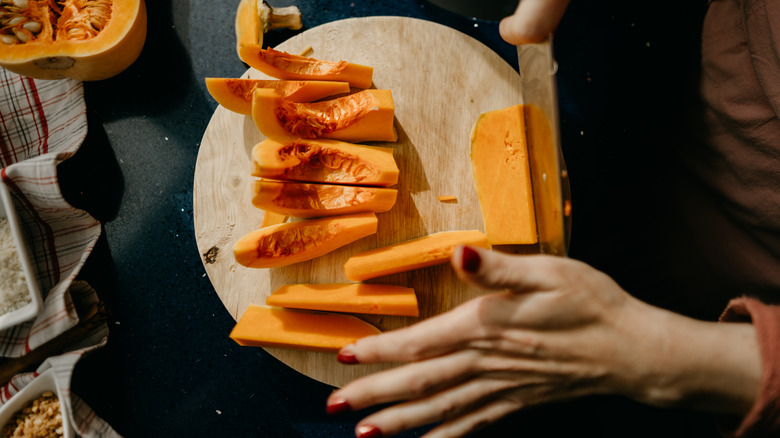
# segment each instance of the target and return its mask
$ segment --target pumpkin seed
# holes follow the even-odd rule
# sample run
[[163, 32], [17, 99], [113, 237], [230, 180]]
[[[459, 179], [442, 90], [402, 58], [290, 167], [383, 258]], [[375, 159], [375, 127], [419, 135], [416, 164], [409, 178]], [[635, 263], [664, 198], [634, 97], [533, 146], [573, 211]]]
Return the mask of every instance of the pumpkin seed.
[[19, 41], [15, 36], [6, 34], [2, 34], [1, 36], [0, 34], [0, 41], [5, 44], [12, 45], [18, 43]]
[[28, 21], [22, 25], [23, 28], [35, 34], [39, 33], [42, 29], [42, 23], [38, 21]]
[[28, 0], [12, 0], [12, 3], [18, 8], [23, 9], [28, 7]]
[[15, 26], [26, 21], [26, 17], [22, 16], [14, 16], [14, 17], [10, 19], [5, 22], [5, 25], [10, 26]]
[[22, 28], [23, 29], [17, 28], [13, 28], [15, 29], [12, 29], [14, 34], [18, 40], [24, 43], [24, 42], [28, 42], [33, 39], [33, 35], [28, 31]]

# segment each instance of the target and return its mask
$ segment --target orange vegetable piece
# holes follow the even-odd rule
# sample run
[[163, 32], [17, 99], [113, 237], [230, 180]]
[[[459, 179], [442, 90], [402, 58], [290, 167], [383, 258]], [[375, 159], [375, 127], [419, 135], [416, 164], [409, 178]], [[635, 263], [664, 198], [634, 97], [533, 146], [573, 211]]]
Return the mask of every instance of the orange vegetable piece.
[[274, 225], [256, 230], [245, 235], [234, 244], [233, 250], [236, 261], [242, 265], [255, 268], [267, 268], [284, 266], [316, 258], [359, 239], [375, 233], [377, 229], [377, 219], [375, 213], [361, 213], [330, 218], [314, 219]]
[[487, 238], [482, 232], [474, 230], [466, 231], [449, 231], [432, 234], [416, 239], [358, 253], [349, 258], [343, 267], [347, 278], [354, 281], [361, 281], [392, 274], [443, 264], [448, 262], [456, 246], [461, 245], [469, 245], [490, 248]]
[[269, 48], [264, 50], [259, 44], [247, 44], [239, 47], [239, 58], [249, 66], [274, 78], [290, 80], [324, 80], [349, 82], [352, 87], [359, 88], [368, 88], [372, 86], [373, 67], [361, 65], [343, 61], [333, 62], [295, 55]]
[[323, 81], [291, 81], [227, 78], [206, 78], [205, 83], [210, 94], [219, 104], [231, 111], [246, 115], [252, 115], [252, 102], [254, 89], [265, 88], [274, 90], [277, 96], [286, 98], [294, 102], [309, 102], [338, 94], [350, 92], [349, 84], [345, 82]]
[[306, 139], [288, 139], [281, 141], [266, 139], [255, 146], [252, 151], [253, 175], [258, 177], [285, 180], [361, 185], [391, 186], [397, 183], [399, 170], [393, 156], [393, 148], [387, 148], [357, 145], [333, 140], [321, 139], [310, 140]]
[[418, 303], [414, 290], [410, 288], [392, 285], [344, 283], [340, 284], [297, 284], [282, 286], [270, 295], [266, 300], [267, 305], [280, 307], [339, 312], [407, 316], [419, 317]]
[[387, 211], [395, 204], [397, 196], [397, 190], [387, 188], [289, 182], [258, 180], [253, 183], [253, 205], [266, 211], [266, 216], [271, 212], [292, 217], [309, 218], [340, 215], [364, 212], [372, 212], [379, 213]]
[[319, 313], [255, 305], [250, 305], [241, 317], [230, 333], [230, 338], [242, 346], [272, 347], [295, 349], [318, 352], [337, 352], [343, 347], [363, 337], [379, 334], [379, 330], [370, 324], [350, 315]]
[[279, 96], [275, 91], [267, 89], [255, 89], [251, 114], [258, 128], [267, 138], [328, 138], [350, 142], [379, 141], [396, 142], [397, 134], [394, 125], [394, 104], [390, 90], [366, 90], [333, 99], [310, 103], [297, 103]]
[[287, 215], [273, 212], [269, 211], [265, 211], [264, 214], [261, 225], [261, 228], [279, 224], [281, 224], [287, 221], [288, 217]]
[[537, 242], [536, 220], [532, 192], [525, 118], [522, 104], [481, 114], [474, 127], [471, 137], [471, 153], [472, 167], [487, 237], [491, 244], [532, 244]]

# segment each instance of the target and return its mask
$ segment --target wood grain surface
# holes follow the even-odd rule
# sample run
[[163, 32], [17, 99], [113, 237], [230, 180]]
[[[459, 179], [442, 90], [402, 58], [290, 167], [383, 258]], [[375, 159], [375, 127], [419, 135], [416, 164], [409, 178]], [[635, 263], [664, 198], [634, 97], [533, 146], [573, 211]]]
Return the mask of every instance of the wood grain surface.
[[[395, 125], [400, 137], [396, 143], [369, 143], [392, 148], [400, 170], [398, 202], [389, 212], [379, 214], [378, 233], [317, 259], [281, 268], [251, 269], [237, 264], [232, 255], [232, 245], [237, 239], [260, 226], [264, 213], [251, 204], [250, 150], [263, 137], [250, 118], [218, 107], [204, 134], [197, 160], [194, 181], [194, 221], [197, 244], [207, 273], [220, 299], [233, 317], [238, 319], [250, 303], [262, 304], [270, 293], [284, 284], [346, 282], [342, 267], [347, 258], [356, 252], [449, 230], [484, 229], [470, 164], [469, 141], [473, 125], [480, 113], [522, 103], [520, 77], [514, 69], [483, 44], [451, 28], [418, 19], [395, 17], [368, 17], [332, 22], [303, 32], [274, 48], [298, 55], [310, 46], [314, 49], [308, 56], [324, 60], [345, 60], [374, 67], [373, 88], [392, 90], [395, 106]], [[376, 279], [371, 282], [401, 285], [415, 288], [422, 312], [420, 318], [358, 315], [383, 330], [395, 329], [441, 313], [483, 292], [461, 283], [448, 264]], [[344, 366], [336, 361], [335, 355], [268, 348], [268, 352], [291, 367], [312, 378], [338, 387], [358, 377], [389, 367], [395, 364]], [[250, 69], [244, 77], [265, 78], [260, 72]], [[438, 196], [455, 196], [457, 201], [441, 202]]]

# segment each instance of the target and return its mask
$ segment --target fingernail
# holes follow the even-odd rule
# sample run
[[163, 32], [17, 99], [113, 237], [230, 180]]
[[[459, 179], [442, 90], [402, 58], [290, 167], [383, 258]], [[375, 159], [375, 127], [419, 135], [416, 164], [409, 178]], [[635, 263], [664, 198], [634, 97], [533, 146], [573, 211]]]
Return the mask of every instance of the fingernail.
[[342, 363], [345, 364], [357, 364], [359, 363], [356, 357], [353, 353], [346, 351], [340, 351], [337, 356], [337, 360]]
[[479, 270], [481, 262], [481, 258], [477, 252], [471, 248], [465, 245], [462, 250], [462, 269], [467, 272], [471, 273], [475, 273]]
[[327, 409], [327, 414], [332, 415], [340, 414], [350, 412], [352, 409], [349, 403], [345, 399], [341, 398], [334, 398], [328, 401], [326, 409]]
[[364, 425], [362, 426], [358, 426], [356, 430], [357, 438], [379, 438], [384, 437], [382, 433], [377, 427], [370, 425]]

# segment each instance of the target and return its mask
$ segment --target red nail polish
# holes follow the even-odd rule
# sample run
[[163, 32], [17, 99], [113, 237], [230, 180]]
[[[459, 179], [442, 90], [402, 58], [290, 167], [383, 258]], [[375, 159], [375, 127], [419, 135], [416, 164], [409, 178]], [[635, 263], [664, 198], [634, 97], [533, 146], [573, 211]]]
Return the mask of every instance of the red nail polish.
[[359, 363], [357, 359], [353, 353], [345, 351], [341, 351], [338, 353], [337, 360], [340, 362], [344, 364], [357, 364]]
[[466, 245], [462, 250], [462, 269], [467, 272], [471, 273], [475, 273], [479, 270], [481, 262], [480, 255], [476, 251]]
[[356, 430], [357, 438], [382, 438], [383, 436], [382, 432], [376, 427], [371, 425], [358, 426]]
[[334, 398], [333, 400], [328, 402], [327, 407], [327, 414], [332, 415], [340, 414], [350, 412], [352, 409], [349, 403], [345, 399], [339, 398]]

